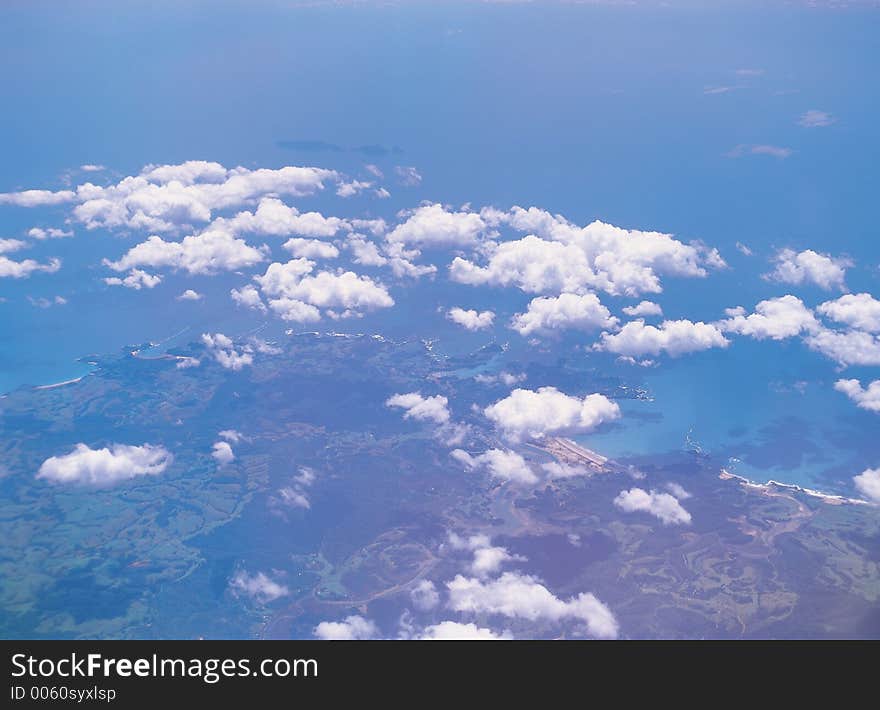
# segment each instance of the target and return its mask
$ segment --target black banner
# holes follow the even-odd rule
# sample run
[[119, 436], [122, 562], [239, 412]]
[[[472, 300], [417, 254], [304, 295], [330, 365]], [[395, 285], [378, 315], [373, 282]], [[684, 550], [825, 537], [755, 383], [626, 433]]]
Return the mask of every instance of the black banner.
[[[856, 696], [858, 685], [870, 682], [853, 670], [874, 658], [878, 647], [874, 643], [718, 642], [590, 642], [416, 641], [326, 642], [302, 641], [2, 642], [6, 677], [3, 707], [98, 705], [126, 708], [190, 702], [221, 703], [221, 707], [277, 699], [296, 704], [304, 701], [325, 703], [360, 698], [365, 701], [474, 702], [484, 692], [496, 700], [543, 702], [565, 693], [580, 705], [603, 697], [667, 704], [689, 699], [713, 704], [721, 697], [756, 703], [775, 695], [788, 701], [806, 694], [814, 701], [824, 695], [838, 701]], [[703, 697], [706, 688], [713, 688], [713, 695]]]

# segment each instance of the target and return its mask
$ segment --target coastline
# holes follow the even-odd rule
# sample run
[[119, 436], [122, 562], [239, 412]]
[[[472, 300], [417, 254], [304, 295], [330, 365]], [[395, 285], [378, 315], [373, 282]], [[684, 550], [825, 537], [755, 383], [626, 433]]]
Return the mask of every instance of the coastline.
[[819, 499], [828, 504], [837, 505], [843, 505], [847, 504], [872, 506], [876, 505], [869, 501], [857, 498], [852, 498], [840, 495], [827, 493], [798, 485], [785, 483], [771, 479], [763, 483], [752, 481], [744, 477], [730, 472], [723, 467], [718, 477], [723, 480], [735, 480], [742, 486], [747, 488], [766, 492], [775, 489], [783, 489], [799, 493]]

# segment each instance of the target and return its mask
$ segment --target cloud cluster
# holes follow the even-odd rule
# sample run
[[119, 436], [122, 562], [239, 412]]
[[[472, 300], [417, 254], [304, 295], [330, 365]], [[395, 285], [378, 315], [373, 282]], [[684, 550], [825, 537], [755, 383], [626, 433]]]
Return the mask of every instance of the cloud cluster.
[[880, 300], [875, 299], [870, 293], [860, 293], [858, 294], [847, 294], [835, 300], [825, 302], [816, 307], [819, 313], [837, 322], [862, 331], [873, 333], [880, 333]]
[[304, 258], [296, 258], [283, 264], [278, 262], [272, 263], [263, 275], [254, 277], [268, 301], [269, 308], [284, 320], [302, 322], [316, 321], [323, 315], [333, 318], [345, 318], [360, 315], [364, 312], [394, 306], [394, 301], [384, 285], [364, 275], [358, 275], [351, 271], [321, 271], [314, 273], [315, 262]]
[[496, 579], [486, 580], [458, 575], [446, 584], [449, 595], [449, 607], [456, 611], [466, 613], [496, 615], [535, 622], [557, 623], [566, 620], [572, 620], [584, 623], [587, 634], [599, 638], [614, 639], [620, 631], [617, 621], [609, 608], [590, 593], [582, 593], [565, 601], [557, 597], [535, 577], [515, 572], [506, 572]]
[[547, 435], [587, 433], [603, 423], [616, 420], [621, 416], [619, 406], [603, 395], [596, 393], [588, 395], [582, 399], [565, 394], [553, 387], [543, 387], [536, 391], [518, 388], [512, 391], [509, 396], [485, 408], [484, 414], [508, 440], [515, 442], [530, 438], [540, 439]]
[[464, 623], [447, 620], [426, 627], [417, 638], [421, 640], [508, 640], [513, 638], [508, 631], [497, 633], [490, 629], [478, 626], [473, 623]]
[[230, 581], [230, 589], [237, 595], [244, 595], [253, 599], [262, 604], [268, 603], [289, 594], [289, 588], [274, 581], [261, 571], [251, 576], [245, 570], [239, 570]]
[[472, 331], [482, 330], [491, 327], [494, 321], [495, 314], [492, 310], [487, 310], [479, 312], [475, 310], [466, 310], [459, 307], [453, 307], [448, 311], [447, 316], [449, 320], [460, 325], [466, 329]]
[[811, 310], [807, 308], [800, 299], [792, 295], [787, 295], [762, 301], [756, 305], [754, 313], [746, 315], [743, 309], [733, 309], [729, 311], [731, 317], [718, 324], [722, 330], [748, 336], [759, 340], [766, 339], [780, 340], [796, 336], [802, 333], [815, 331], [819, 326]]
[[454, 449], [450, 455], [468, 470], [474, 470], [485, 469], [493, 478], [525, 485], [535, 485], [539, 479], [528, 465], [523, 457], [514, 451], [498, 449], [490, 449], [479, 455], [473, 455], [461, 449]]
[[880, 380], [875, 380], [869, 383], [868, 388], [863, 388], [859, 380], [853, 379], [840, 379], [834, 385], [834, 389], [845, 394], [859, 407], [874, 412], [880, 413]]
[[825, 254], [821, 254], [809, 249], [799, 252], [787, 248], [779, 251], [774, 258], [775, 269], [765, 276], [770, 280], [792, 285], [813, 284], [825, 290], [830, 290], [834, 288], [845, 290], [846, 268], [852, 265], [851, 260], [844, 258], [835, 258]]
[[67, 483], [106, 486], [115, 484], [141, 476], [153, 476], [163, 473], [173, 460], [173, 456], [164, 447], [146, 444], [140, 446], [113, 444], [106, 448], [94, 449], [83, 443], [78, 443], [70, 453], [64, 455], [50, 457], [42, 463], [36, 477], [55, 483]]
[[872, 502], [880, 504], [880, 469], [868, 469], [853, 478], [856, 488], [867, 498]]
[[42, 263], [32, 259], [26, 259], [21, 261], [17, 261], [10, 259], [6, 256], [0, 255], [0, 278], [12, 278], [19, 279], [26, 278], [37, 272], [54, 273], [58, 271], [61, 267], [61, 260], [54, 258]]
[[451, 278], [458, 282], [475, 285], [515, 286], [528, 293], [553, 295], [601, 290], [613, 295], [635, 295], [662, 292], [660, 276], [704, 277], [708, 268], [719, 268], [725, 264], [717, 252], [698, 244], [685, 244], [664, 233], [622, 229], [599, 221], [580, 227], [540, 209], [515, 207], [508, 212], [486, 209], [480, 214], [488, 226], [505, 226], [528, 235], [517, 240], [485, 245], [489, 253], [485, 266], [461, 257], [455, 257], [450, 267]]
[[214, 358], [223, 368], [238, 371], [253, 363], [253, 347], [247, 344], [238, 349], [229, 337], [221, 333], [209, 334], [205, 333], [201, 337], [202, 342]]
[[631, 321], [627, 323], [616, 333], [603, 332], [596, 349], [605, 351], [631, 358], [639, 358], [646, 355], [657, 356], [664, 352], [673, 357], [714, 348], [726, 348], [729, 342], [717, 325], [683, 319], [663, 321], [659, 326], [649, 325], [642, 320]]
[[363, 640], [375, 638], [380, 633], [375, 623], [359, 615], [351, 615], [341, 621], [333, 622], [324, 621], [318, 624], [313, 631], [314, 636], [322, 640]]
[[623, 491], [614, 499], [614, 505], [625, 512], [646, 512], [660, 519], [664, 525], [687, 524], [691, 523], [691, 515], [683, 507], [675, 496], [668, 493], [659, 493], [655, 491], [646, 491], [640, 488], [636, 487]]
[[437, 424], [446, 424], [450, 419], [450, 413], [448, 407], [448, 398], [439, 395], [424, 397], [419, 391], [402, 394], [396, 394], [386, 400], [385, 405], [389, 407], [395, 407], [404, 409], [404, 418], [420, 421], [431, 421]]
[[584, 331], [616, 328], [618, 321], [593, 293], [582, 294], [564, 293], [556, 297], [535, 297], [528, 305], [526, 312], [514, 315], [510, 327], [521, 335], [546, 334], [561, 330], [572, 329]]
[[137, 290], [141, 290], [142, 288], [151, 289], [158, 285], [162, 280], [162, 276], [150, 274], [140, 269], [132, 269], [127, 276], [123, 278], [115, 277], [109, 277], [104, 279], [105, 283], [112, 286], [122, 286], [126, 288]]

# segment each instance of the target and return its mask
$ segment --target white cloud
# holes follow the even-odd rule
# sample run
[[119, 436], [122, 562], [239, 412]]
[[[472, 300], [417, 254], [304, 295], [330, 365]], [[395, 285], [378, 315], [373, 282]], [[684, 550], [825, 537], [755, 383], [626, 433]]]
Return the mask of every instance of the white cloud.
[[113, 277], [104, 278], [104, 282], [109, 285], [118, 286], [123, 286], [130, 289], [139, 290], [143, 288], [152, 289], [161, 282], [162, 276], [150, 274], [140, 269], [132, 269], [125, 278]]
[[564, 620], [573, 619], [585, 623], [588, 634], [600, 638], [616, 638], [619, 632], [618, 623], [610, 610], [592, 594], [582, 593], [566, 601], [558, 598], [534, 577], [514, 572], [506, 572], [498, 578], [486, 581], [459, 575], [447, 584], [450, 608], [456, 611], [468, 613], [498, 615], [532, 621], [557, 623]]
[[486, 227], [479, 214], [471, 212], [450, 212], [438, 203], [422, 205], [410, 213], [405, 221], [394, 228], [387, 236], [388, 241], [421, 247], [430, 247], [453, 246], [457, 247], [474, 245]]
[[762, 301], [756, 305], [754, 314], [746, 315], [744, 309], [731, 310], [733, 317], [717, 324], [722, 330], [752, 337], [759, 340], [766, 339], [780, 340], [798, 335], [805, 332], [812, 332], [818, 328], [818, 324], [811, 310], [806, 307], [800, 299], [792, 295], [787, 295]]
[[454, 550], [466, 550], [473, 553], [473, 559], [470, 565], [470, 572], [480, 577], [485, 577], [497, 573], [505, 562], [512, 561], [526, 561], [523, 557], [511, 554], [506, 548], [499, 546], [493, 546], [489, 537], [483, 534], [473, 535], [467, 538], [463, 538], [454, 533], [450, 533], [448, 537], [450, 545]]
[[499, 634], [487, 628], [477, 626], [473, 623], [464, 623], [447, 620], [430, 626], [426, 627], [418, 637], [422, 640], [508, 640], [513, 638], [509, 632], [505, 631]]
[[468, 469], [473, 470], [485, 468], [492, 477], [502, 480], [524, 485], [535, 485], [539, 479], [531, 469], [522, 456], [513, 451], [497, 449], [490, 449], [479, 455], [475, 456], [461, 449], [456, 449], [451, 452], [452, 457]]
[[177, 358], [176, 367], [178, 369], [188, 369], [200, 366], [201, 362], [198, 358], [181, 356]]
[[331, 259], [339, 256], [339, 249], [332, 244], [315, 239], [291, 238], [284, 243], [283, 248], [289, 252], [295, 257], [323, 259]]
[[394, 302], [383, 284], [374, 281], [370, 278], [350, 271], [338, 272], [321, 271], [313, 275], [314, 262], [300, 258], [291, 260], [284, 264], [278, 262], [271, 264], [263, 275], [254, 277], [269, 300], [269, 307], [283, 318], [290, 320], [315, 320], [319, 314], [318, 309], [324, 309], [324, 314], [334, 318], [342, 318], [359, 315], [364, 311], [394, 306]]
[[626, 512], [646, 512], [660, 519], [664, 525], [681, 524], [689, 524], [692, 516], [681, 505], [676, 497], [667, 493], [659, 493], [653, 490], [649, 492], [639, 488], [633, 488], [622, 492], [614, 500], [615, 506]]
[[57, 483], [70, 483], [100, 486], [111, 485], [140, 476], [161, 474], [173, 460], [172, 456], [164, 447], [147, 444], [139, 446], [113, 444], [108, 447], [97, 449], [92, 449], [84, 443], [78, 443], [69, 454], [51, 457], [42, 463], [36, 477]]
[[218, 433], [218, 435], [220, 438], [233, 443], [239, 443], [243, 438], [239, 431], [231, 429], [223, 430]]
[[521, 383], [527, 379], [527, 375], [523, 373], [514, 374], [506, 371], [502, 371], [496, 374], [491, 374], [479, 373], [473, 376], [475, 381], [482, 384], [491, 384], [500, 383], [508, 387]]
[[126, 228], [159, 232], [168, 232], [210, 222], [214, 210], [232, 208], [250, 203], [269, 195], [306, 196], [324, 188], [324, 181], [338, 179], [336, 172], [316, 168], [287, 166], [279, 169], [225, 169], [222, 165], [200, 161], [190, 161], [179, 165], [147, 166], [140, 175], [126, 177], [116, 184], [104, 187], [88, 183], [77, 186], [75, 199], [79, 204], [73, 209], [73, 217], [89, 228]]
[[18, 239], [10, 239], [0, 238], [0, 254], [16, 252], [30, 245], [26, 242]]
[[685, 500], [691, 498], [691, 494], [679, 484], [675, 482], [668, 482], [665, 486], [668, 491], [676, 498], [679, 500]]
[[98, 164], [82, 164], [79, 169], [84, 172], [98, 172], [106, 170], [105, 166]]
[[196, 291], [192, 289], [187, 289], [179, 295], [176, 300], [187, 301], [195, 301], [203, 299], [203, 295]]
[[591, 431], [604, 422], [614, 421], [620, 417], [620, 407], [603, 395], [595, 393], [581, 399], [567, 395], [552, 387], [543, 387], [536, 391], [525, 389], [516, 389], [507, 397], [485, 408], [484, 413], [509, 440], [518, 441], [527, 438], [541, 438], [546, 435], [583, 433]]
[[817, 311], [827, 317], [856, 329], [873, 333], [880, 333], [880, 300], [875, 299], [870, 293], [860, 293], [858, 294], [847, 294], [835, 300], [824, 302], [818, 306]]
[[661, 292], [660, 275], [702, 277], [707, 275], [707, 267], [718, 268], [725, 264], [716, 251], [697, 244], [684, 244], [668, 234], [623, 229], [597, 221], [580, 228], [561, 217], [536, 208], [524, 209], [515, 207], [507, 213], [485, 209], [482, 214], [490, 224], [506, 224], [519, 232], [530, 232], [524, 238], [499, 244], [483, 267], [457, 256], [450, 266], [451, 278], [462, 283], [514, 286], [531, 293], [559, 294], [564, 292], [583, 293], [592, 290], [602, 290], [614, 295], [635, 296], [644, 292], [657, 293]]
[[423, 579], [414, 586], [410, 592], [410, 598], [415, 608], [421, 611], [430, 611], [439, 605], [440, 601], [440, 597], [433, 582], [429, 580]]
[[253, 233], [261, 235], [282, 237], [294, 235], [313, 238], [331, 238], [342, 229], [348, 229], [349, 225], [345, 220], [335, 217], [326, 217], [318, 212], [300, 213], [296, 208], [286, 205], [279, 199], [272, 197], [263, 198], [254, 212], [243, 211], [228, 219], [220, 218], [214, 222], [213, 228], [234, 233]]
[[845, 282], [846, 268], [852, 266], [852, 262], [845, 258], [836, 258], [826, 254], [821, 254], [809, 249], [799, 252], [787, 248], [779, 251], [774, 257], [775, 267], [774, 271], [765, 276], [770, 280], [793, 285], [808, 284], [813, 284], [825, 290], [835, 288], [846, 290]]
[[459, 307], [452, 307], [447, 314], [448, 319], [462, 326], [468, 330], [473, 331], [484, 329], [491, 327], [494, 321], [495, 314], [492, 310], [487, 310], [479, 312], [475, 310], [466, 310]]
[[322, 622], [317, 625], [313, 632], [316, 637], [323, 640], [362, 640], [374, 638], [378, 635], [379, 631], [375, 623], [359, 615], [352, 615], [339, 622]]
[[31, 259], [27, 259], [22, 261], [15, 261], [4, 256], [0, 256], [0, 278], [8, 277], [17, 279], [26, 278], [35, 272], [54, 273], [58, 271], [61, 267], [61, 261], [56, 258], [52, 258], [47, 262], [41, 263]]
[[438, 424], [446, 424], [450, 419], [450, 413], [448, 407], [448, 399], [440, 395], [425, 397], [419, 392], [412, 392], [404, 394], [395, 394], [384, 403], [388, 407], [398, 407], [405, 410], [403, 415], [405, 419], [414, 419], [418, 421], [432, 421]]
[[831, 125], [837, 121], [829, 112], [815, 110], [809, 110], [802, 114], [798, 121], [798, 125], [808, 128], [826, 127]]
[[238, 289], [230, 289], [230, 295], [233, 301], [238, 305], [263, 312], [267, 310], [256, 287], [251, 284], [248, 284]]
[[585, 466], [575, 465], [553, 461], [542, 464], [541, 467], [548, 475], [552, 479], [562, 479], [589, 475], [589, 471]]
[[758, 155], [767, 156], [779, 159], [787, 159], [793, 154], [793, 150], [786, 147], [764, 144], [739, 144], [724, 155], [729, 158], [739, 158], [745, 155]]
[[252, 347], [245, 346], [240, 350], [236, 350], [233, 341], [227, 336], [221, 333], [211, 334], [206, 333], [201, 336], [202, 341], [217, 362], [224, 368], [239, 371], [244, 367], [253, 363]]
[[35, 227], [28, 230], [28, 236], [37, 240], [41, 240], [73, 237], [73, 232], [72, 231], [55, 228], [43, 228]]
[[850, 399], [860, 408], [875, 412], [880, 412], [880, 380], [875, 380], [869, 383], [867, 388], [863, 388], [859, 380], [853, 379], [839, 379], [834, 386], [835, 390], [844, 393]]
[[242, 570], [236, 573], [230, 581], [230, 588], [238, 595], [242, 594], [252, 598], [263, 604], [273, 601], [289, 594], [289, 588], [274, 581], [262, 572], [258, 572], [254, 575], [249, 575], [246, 571]]
[[849, 331], [843, 332], [820, 328], [803, 339], [808, 347], [835, 361], [842, 366], [875, 366], [880, 365], [880, 338], [875, 335], [860, 331]]
[[633, 306], [623, 307], [622, 312], [626, 315], [636, 318], [641, 317], [662, 316], [663, 312], [660, 305], [651, 301], [644, 300]]
[[716, 325], [686, 320], [671, 320], [663, 321], [660, 326], [646, 325], [642, 319], [626, 323], [617, 334], [602, 333], [597, 349], [635, 358], [647, 355], [658, 355], [664, 352], [674, 357], [689, 353], [715, 348], [725, 348], [730, 343]]
[[364, 181], [352, 180], [353, 181], [340, 183], [337, 189], [336, 193], [339, 197], [346, 198], [354, 196], [372, 187], [373, 183], [368, 181]]
[[395, 172], [399, 180], [403, 185], [411, 187], [419, 185], [422, 181], [422, 177], [415, 167], [405, 166], [395, 166]]
[[73, 191], [67, 190], [56, 192], [44, 190], [26, 190], [24, 191], [9, 193], [0, 193], [0, 204], [6, 204], [24, 207], [34, 207], [56, 205], [74, 201], [77, 195]]
[[354, 263], [366, 266], [383, 266], [388, 263], [388, 259], [380, 253], [378, 248], [375, 243], [368, 241], [360, 234], [354, 233], [347, 238], [347, 246], [352, 252], [354, 256]]
[[184, 270], [191, 274], [211, 274], [225, 270], [236, 270], [248, 267], [264, 261], [266, 248], [253, 248], [243, 240], [233, 237], [229, 232], [213, 230], [185, 237], [181, 242], [170, 242], [154, 235], [131, 249], [117, 261], [104, 260], [104, 264], [116, 271], [124, 271], [134, 267], [171, 268], [177, 270]]
[[225, 441], [219, 441], [214, 443], [211, 455], [221, 466], [230, 463], [235, 460], [235, 456], [229, 443]]
[[546, 334], [557, 330], [572, 329], [587, 331], [603, 328], [612, 329], [617, 326], [618, 321], [600, 301], [596, 295], [591, 293], [580, 295], [569, 293], [564, 293], [557, 297], [538, 297], [531, 300], [526, 312], [514, 315], [510, 327], [524, 336], [535, 334]]
[[880, 504], [880, 469], [868, 469], [853, 478], [856, 488], [871, 501]]

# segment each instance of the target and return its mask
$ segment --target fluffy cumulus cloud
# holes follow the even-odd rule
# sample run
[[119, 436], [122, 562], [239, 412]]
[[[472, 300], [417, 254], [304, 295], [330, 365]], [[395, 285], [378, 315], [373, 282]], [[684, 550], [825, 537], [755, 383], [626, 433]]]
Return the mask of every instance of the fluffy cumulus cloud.
[[479, 214], [463, 211], [458, 212], [447, 210], [442, 204], [424, 204], [406, 215], [405, 221], [395, 227], [387, 236], [388, 241], [424, 248], [469, 246], [475, 244], [487, 226]]
[[238, 371], [253, 363], [253, 347], [246, 345], [237, 350], [233, 341], [227, 336], [221, 333], [203, 334], [201, 338], [202, 342], [215, 359], [223, 368]]
[[451, 456], [466, 468], [470, 470], [484, 469], [494, 478], [524, 485], [533, 485], [538, 482], [538, 478], [521, 455], [513, 451], [498, 449], [490, 449], [479, 455], [473, 455], [461, 449], [456, 449], [451, 452]]
[[543, 387], [536, 391], [518, 388], [512, 391], [509, 396], [485, 408], [484, 414], [506, 438], [514, 442], [529, 438], [541, 438], [546, 435], [583, 433], [591, 431], [601, 424], [616, 420], [621, 416], [619, 406], [603, 395], [596, 393], [588, 395], [582, 399], [565, 394], [553, 387]]
[[417, 638], [423, 640], [509, 640], [513, 638], [508, 631], [497, 633], [489, 628], [479, 627], [473, 623], [464, 623], [446, 620], [425, 628]]
[[315, 239], [291, 238], [282, 247], [295, 257], [299, 257], [315, 259], [331, 259], [339, 256], [339, 251], [337, 247], [332, 244]]
[[13, 278], [17, 279], [28, 278], [34, 273], [42, 272], [45, 273], [56, 273], [61, 267], [61, 262], [58, 258], [53, 258], [46, 262], [41, 262], [31, 259], [27, 259], [19, 261], [14, 260], [0, 254], [0, 278]]
[[535, 577], [514, 572], [506, 572], [496, 579], [486, 580], [459, 575], [447, 583], [450, 608], [458, 612], [482, 615], [495, 615], [534, 622], [557, 623], [565, 621], [582, 622], [588, 635], [599, 638], [617, 638], [619, 631], [618, 622], [609, 608], [590, 593], [581, 593], [566, 601], [557, 597]]
[[220, 230], [209, 230], [197, 235], [186, 236], [181, 242], [167, 241], [155, 235], [132, 248], [117, 261], [105, 260], [105, 265], [116, 271], [124, 271], [136, 267], [170, 268], [176, 270], [183, 270], [191, 274], [212, 274], [221, 271], [236, 270], [252, 266], [263, 261], [267, 250], [248, 245], [243, 239], [237, 238], [228, 232]]
[[394, 407], [404, 409], [404, 419], [413, 419], [419, 421], [431, 421], [437, 424], [447, 424], [450, 419], [450, 413], [448, 407], [448, 398], [438, 395], [425, 397], [418, 392], [411, 392], [403, 394], [396, 394], [386, 400], [385, 405], [389, 407]]
[[497, 574], [504, 563], [510, 561], [524, 561], [525, 558], [512, 554], [504, 547], [492, 545], [490, 538], [486, 535], [481, 534], [463, 538], [451, 532], [449, 536], [449, 544], [455, 550], [464, 550], [473, 553], [473, 559], [469, 566], [470, 572], [480, 577], [484, 577]]
[[359, 615], [351, 615], [340, 621], [325, 621], [318, 624], [313, 631], [314, 636], [322, 640], [363, 640], [375, 638], [379, 635], [379, 630], [375, 623]]
[[235, 456], [230, 444], [226, 441], [217, 441], [213, 446], [211, 455], [220, 466], [230, 463], [235, 460]]
[[818, 306], [817, 311], [824, 316], [834, 321], [862, 331], [873, 333], [880, 333], [880, 300], [875, 299], [870, 293], [861, 293], [857, 294], [847, 294], [835, 300], [824, 302]]
[[847, 331], [837, 331], [825, 328], [820, 328], [814, 332], [807, 335], [804, 339], [808, 347], [835, 361], [842, 367], [853, 366], [880, 366], [880, 337], [870, 333], [855, 330]]
[[875, 380], [869, 383], [867, 387], [863, 388], [859, 380], [853, 379], [839, 379], [834, 386], [836, 390], [845, 394], [859, 407], [874, 412], [880, 413], [880, 380]]
[[202, 294], [192, 289], [185, 289], [177, 298], [177, 300], [184, 301], [197, 301], [203, 298]]
[[140, 290], [144, 288], [151, 289], [158, 285], [163, 280], [161, 276], [151, 274], [140, 269], [132, 269], [125, 278], [113, 277], [104, 278], [105, 283], [112, 286], [122, 286], [129, 289]]
[[729, 310], [730, 318], [719, 323], [722, 330], [748, 336], [759, 340], [766, 339], [780, 340], [813, 331], [819, 327], [813, 314], [800, 299], [792, 295], [787, 295], [762, 301], [756, 305], [754, 313], [746, 315], [743, 309], [739, 308]]
[[479, 312], [476, 310], [466, 310], [459, 307], [453, 307], [448, 311], [447, 316], [449, 320], [460, 325], [466, 329], [472, 331], [481, 330], [491, 327], [494, 321], [495, 314], [492, 310], [487, 310]]
[[872, 502], [880, 504], [880, 469], [868, 469], [853, 478], [857, 490]]
[[78, 443], [69, 454], [50, 457], [40, 467], [36, 477], [55, 483], [67, 483], [106, 486], [115, 484], [141, 476], [155, 476], [165, 471], [174, 458], [164, 447], [147, 444], [138, 446], [114, 444], [104, 448], [94, 449], [83, 443]]
[[321, 271], [313, 274], [315, 263], [302, 257], [284, 263], [272, 263], [263, 275], [254, 277], [268, 301], [269, 308], [285, 320], [296, 321], [313, 321], [318, 319], [322, 313], [332, 318], [343, 318], [360, 315], [365, 311], [391, 307], [394, 302], [384, 285], [366, 276], [349, 271]]
[[792, 249], [781, 249], [774, 258], [775, 269], [765, 276], [771, 280], [793, 285], [812, 284], [826, 290], [837, 288], [845, 291], [845, 282], [846, 268], [853, 264], [850, 260], [843, 258], [836, 258], [809, 249], [799, 252]]
[[234, 233], [251, 233], [266, 236], [275, 236], [279, 237], [294, 236], [314, 238], [330, 238], [343, 229], [351, 229], [347, 221], [336, 217], [326, 217], [318, 212], [301, 213], [296, 208], [286, 205], [278, 198], [263, 198], [254, 212], [246, 211], [240, 212], [231, 218], [221, 218], [215, 221], [214, 227]]
[[510, 327], [524, 336], [535, 334], [547, 334], [558, 330], [573, 329], [587, 331], [599, 329], [614, 329], [617, 325], [618, 321], [600, 301], [596, 295], [591, 293], [581, 295], [569, 293], [564, 293], [557, 297], [536, 297], [529, 303], [526, 312], [514, 315]]
[[642, 320], [628, 322], [616, 333], [602, 333], [600, 342], [596, 347], [601, 350], [632, 358], [638, 358], [646, 355], [657, 356], [664, 353], [674, 357], [689, 353], [715, 348], [725, 348], [730, 343], [716, 325], [682, 319], [663, 321], [660, 326], [648, 325]]
[[289, 594], [289, 588], [273, 580], [261, 571], [251, 575], [241, 569], [230, 579], [230, 588], [237, 596], [246, 596], [264, 604], [275, 600]]
[[687, 524], [691, 523], [691, 515], [683, 507], [675, 496], [668, 493], [649, 491], [636, 487], [622, 492], [614, 499], [614, 505], [625, 512], [643, 512], [651, 514], [661, 520], [664, 525]]
[[654, 316], [662, 316], [663, 312], [660, 305], [652, 301], [644, 300], [633, 306], [624, 307], [622, 311], [624, 314], [634, 318], [638, 318]]
[[238, 289], [234, 288], [230, 290], [230, 295], [232, 299], [237, 305], [262, 312], [266, 312], [266, 307], [257, 288], [250, 283]]
[[137, 176], [127, 176], [117, 183], [104, 186], [86, 182], [71, 190], [55, 192], [39, 190], [0, 194], [0, 202], [27, 207], [68, 203], [75, 203], [71, 217], [88, 228], [129, 229], [157, 232], [170, 232], [210, 222], [214, 211], [247, 205], [267, 196], [306, 196], [323, 189], [325, 182], [340, 180], [334, 171], [308, 167], [287, 166], [277, 169], [226, 168], [217, 163], [202, 161], [189, 161], [178, 165], [147, 166]]
[[637, 295], [641, 293], [657, 293], [662, 290], [661, 275], [696, 277], [707, 276], [707, 269], [722, 267], [724, 263], [716, 251], [697, 244], [684, 244], [668, 234], [623, 229], [597, 221], [581, 228], [563, 218], [535, 208], [526, 210], [516, 207], [508, 212], [485, 210], [481, 214], [489, 226], [506, 226], [528, 235], [521, 239], [503, 242], [490, 249], [485, 265], [457, 256], [449, 267], [452, 280], [474, 285], [485, 284], [517, 287], [526, 292], [543, 294], [582, 293], [593, 290], [602, 290], [614, 295]]
[[434, 583], [430, 580], [422, 579], [410, 590], [410, 598], [413, 605], [418, 611], [429, 611], [437, 607], [440, 602], [440, 596]]

